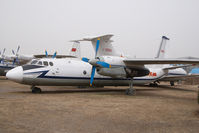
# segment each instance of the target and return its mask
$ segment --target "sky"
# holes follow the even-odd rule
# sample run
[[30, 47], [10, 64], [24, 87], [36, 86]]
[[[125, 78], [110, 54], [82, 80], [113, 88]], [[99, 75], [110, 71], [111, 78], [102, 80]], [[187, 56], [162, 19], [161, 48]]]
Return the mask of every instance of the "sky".
[[[87, 37], [109, 34], [115, 35], [112, 39], [114, 47], [123, 55], [131, 57], [142, 58], [152, 58], [156, 56], [160, 44], [161, 38], [163, 35], [170, 38], [166, 49], [168, 58], [173, 58], [189, 56], [199, 57], [199, 7], [198, 9], [199, 1], [197, 0], [0, 0], [0, 50], [6, 49], [6, 54], [11, 54], [12, 49], [16, 50], [19, 44], [21, 47], [19, 54], [44, 54], [45, 48], [49, 54], [53, 54], [56, 50], [60, 54], [68, 54], [72, 44], [69, 40], [80, 39]], [[82, 42], [81, 45], [82, 56], [89, 57], [94, 57], [94, 51], [90, 42]]]

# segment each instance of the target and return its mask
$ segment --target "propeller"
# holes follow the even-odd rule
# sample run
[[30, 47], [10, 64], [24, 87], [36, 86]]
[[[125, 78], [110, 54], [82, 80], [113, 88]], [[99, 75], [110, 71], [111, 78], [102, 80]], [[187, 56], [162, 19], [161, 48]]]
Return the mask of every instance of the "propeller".
[[46, 49], [45, 52], [46, 58], [48, 58], [48, 53]]
[[12, 52], [14, 56], [13, 65], [17, 62], [18, 65], [19, 63], [18, 55], [19, 57], [18, 51], [19, 53], [20, 46], [18, 46], [16, 51], [16, 53], [13, 49]]
[[83, 61], [89, 63], [94, 66], [98, 67], [111, 68], [111, 65], [105, 62], [101, 61], [99, 60], [101, 59], [91, 59], [91, 60], [87, 58], [83, 57], [82, 60]]
[[99, 47], [100, 42], [100, 38], [98, 38], [96, 43], [95, 58], [96, 59], [90, 59], [83, 57], [82, 60], [83, 61], [88, 63], [92, 65], [91, 74], [90, 82], [90, 86], [92, 86], [95, 74], [96, 67], [98, 67], [111, 68], [111, 65], [105, 62], [99, 60], [101, 59], [97, 58], [97, 55]]
[[[57, 52], [55, 52], [52, 57], [52, 58], [56, 58]], [[48, 58], [48, 53], [46, 49], [45, 52], [46, 58]]]
[[[90, 86], [92, 86], [92, 85], [94, 78], [96, 67], [97, 66], [92, 65], [91, 76], [90, 82]], [[95, 56], [95, 60], [96, 58], [99, 47], [100, 42], [100, 38], [98, 38], [96, 44]]]
[[57, 54], [57, 52], [55, 52], [52, 57], [53, 58], [55, 58]]

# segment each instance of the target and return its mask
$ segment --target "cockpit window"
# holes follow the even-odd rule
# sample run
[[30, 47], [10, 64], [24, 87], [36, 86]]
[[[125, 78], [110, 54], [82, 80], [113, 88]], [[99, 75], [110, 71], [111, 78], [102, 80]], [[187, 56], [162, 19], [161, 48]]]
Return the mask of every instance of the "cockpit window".
[[33, 65], [37, 63], [39, 61], [35, 60], [34, 60], [30, 63]]
[[43, 64], [46, 66], [48, 66], [48, 62], [47, 61], [43, 61]]
[[42, 61], [40, 61], [36, 64], [41, 65], [42, 65]]
[[53, 66], [53, 63], [51, 62], [48, 63], [50, 64], [48, 65]]

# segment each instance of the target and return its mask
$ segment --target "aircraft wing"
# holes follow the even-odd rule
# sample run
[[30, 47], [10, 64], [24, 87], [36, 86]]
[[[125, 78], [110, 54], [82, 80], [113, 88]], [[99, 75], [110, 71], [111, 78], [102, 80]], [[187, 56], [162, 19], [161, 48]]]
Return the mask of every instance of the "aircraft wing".
[[199, 78], [199, 75], [179, 75], [175, 76], [171, 75], [167, 75], [167, 76], [162, 77], [164, 78], [159, 79], [159, 81], [173, 81], [186, 80], [188, 78]]
[[[73, 58], [77, 58], [74, 56], [67, 55], [69, 56], [65, 55], [56, 55], [56, 58], [64, 58], [68, 57]], [[46, 58], [46, 55], [34, 55], [35, 58]], [[54, 55], [48, 55], [48, 58], [50, 58]]]
[[123, 61], [127, 67], [140, 65], [147, 65], [152, 64], [150, 65], [155, 64], [199, 64], [199, 60], [193, 59], [127, 59], [123, 60]]
[[183, 68], [193, 66], [195, 65], [190, 64], [192, 65], [188, 64], [190, 65], [185, 65], [175, 66], [171, 66], [163, 68], [163, 70], [170, 70], [179, 68]]

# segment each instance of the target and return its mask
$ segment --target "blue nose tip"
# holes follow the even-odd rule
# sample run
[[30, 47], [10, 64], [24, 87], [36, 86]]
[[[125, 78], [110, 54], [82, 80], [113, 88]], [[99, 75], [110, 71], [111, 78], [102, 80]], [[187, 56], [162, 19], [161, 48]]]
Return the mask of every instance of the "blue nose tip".
[[23, 78], [23, 68], [20, 66], [19, 66], [15, 68], [10, 70], [10, 71], [7, 72], [6, 77], [10, 80], [20, 83], [22, 82]]

